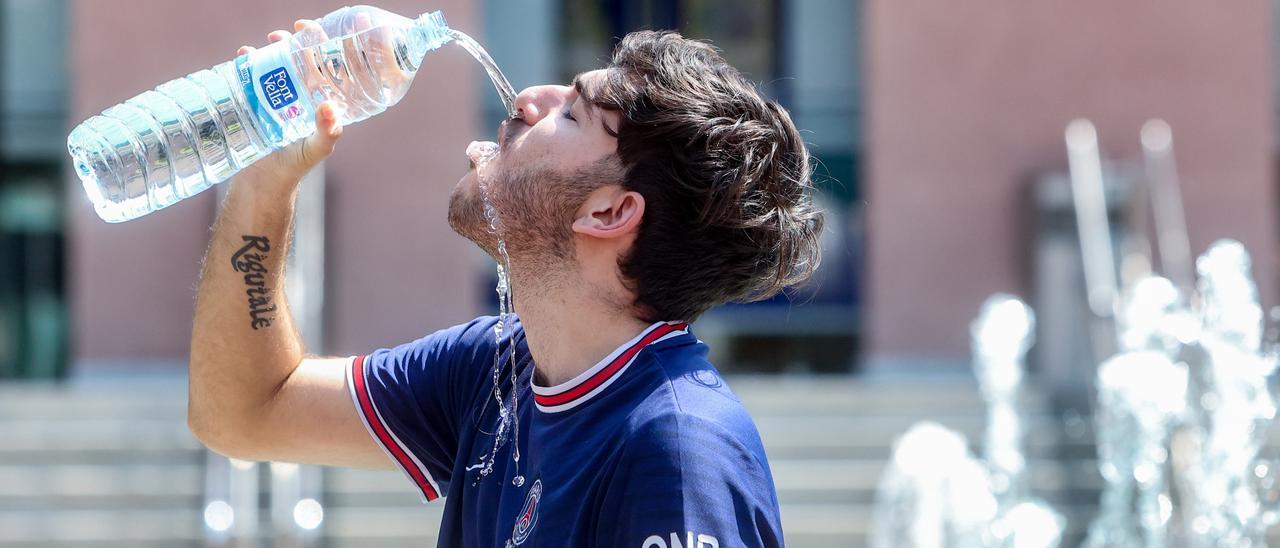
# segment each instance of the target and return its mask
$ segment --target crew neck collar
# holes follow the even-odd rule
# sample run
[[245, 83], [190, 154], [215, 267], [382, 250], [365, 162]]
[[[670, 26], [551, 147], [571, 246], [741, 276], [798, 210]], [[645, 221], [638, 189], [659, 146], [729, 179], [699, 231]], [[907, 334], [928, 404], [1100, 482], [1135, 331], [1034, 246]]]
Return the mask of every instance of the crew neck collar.
[[547, 413], [555, 413], [569, 410], [585, 403], [603, 392], [627, 370], [644, 348], [656, 343], [688, 333], [688, 324], [684, 322], [665, 322], [659, 321], [652, 324], [634, 338], [617, 348], [598, 363], [569, 381], [551, 387], [539, 386], [535, 380], [532, 386], [535, 404], [540, 411]]

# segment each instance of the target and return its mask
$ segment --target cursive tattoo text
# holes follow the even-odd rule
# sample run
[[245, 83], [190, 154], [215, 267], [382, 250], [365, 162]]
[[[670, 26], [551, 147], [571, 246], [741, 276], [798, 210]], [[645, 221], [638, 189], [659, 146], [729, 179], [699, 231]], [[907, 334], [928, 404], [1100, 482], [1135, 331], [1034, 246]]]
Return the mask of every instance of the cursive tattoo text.
[[272, 289], [267, 286], [268, 271], [264, 263], [270, 250], [268, 237], [245, 235], [241, 237], [246, 244], [231, 257], [231, 263], [235, 271], [243, 273], [252, 329], [257, 330], [262, 327], [270, 327], [274, 319], [274, 313], [277, 308], [271, 298]]

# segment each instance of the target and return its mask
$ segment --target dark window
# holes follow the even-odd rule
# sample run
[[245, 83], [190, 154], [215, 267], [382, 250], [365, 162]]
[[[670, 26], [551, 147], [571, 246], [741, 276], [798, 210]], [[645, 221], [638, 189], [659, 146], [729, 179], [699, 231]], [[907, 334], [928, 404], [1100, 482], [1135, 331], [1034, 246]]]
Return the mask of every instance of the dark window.
[[66, 2], [53, 0], [45, 2], [0, 2], [0, 109], [0, 221], [0, 377], [54, 377], [63, 375], [67, 358], [67, 329], [64, 278], [63, 166], [66, 115], [65, 40], [52, 40], [48, 38], [65, 36]]

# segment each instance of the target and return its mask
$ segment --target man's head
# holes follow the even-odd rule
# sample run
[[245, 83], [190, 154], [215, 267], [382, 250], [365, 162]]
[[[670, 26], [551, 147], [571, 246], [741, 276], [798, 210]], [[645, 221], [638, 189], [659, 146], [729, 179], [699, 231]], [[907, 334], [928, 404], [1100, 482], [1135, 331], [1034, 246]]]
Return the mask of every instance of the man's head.
[[764, 299], [810, 276], [818, 264], [822, 215], [812, 204], [807, 151], [786, 110], [766, 100], [709, 45], [670, 32], [634, 32], [622, 40], [607, 68], [578, 75], [572, 86], [539, 86], [524, 90], [516, 102], [521, 114], [499, 129], [499, 154], [487, 163], [473, 148], [468, 152], [477, 167], [460, 181], [450, 202], [450, 225], [494, 256], [497, 242], [485, 219], [482, 198], [487, 194], [496, 212], [515, 269], [538, 273], [539, 277], [577, 283], [624, 307], [641, 320], [692, 320], [718, 303]]

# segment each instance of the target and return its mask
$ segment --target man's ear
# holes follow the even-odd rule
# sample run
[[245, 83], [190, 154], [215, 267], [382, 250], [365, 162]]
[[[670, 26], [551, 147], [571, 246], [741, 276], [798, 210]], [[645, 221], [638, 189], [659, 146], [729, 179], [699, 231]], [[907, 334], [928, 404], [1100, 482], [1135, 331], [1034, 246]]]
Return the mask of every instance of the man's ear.
[[637, 231], [644, 214], [645, 202], [642, 195], [634, 191], [628, 191], [617, 185], [608, 185], [591, 193], [578, 210], [572, 226], [574, 232], [598, 238], [614, 238], [631, 234]]

